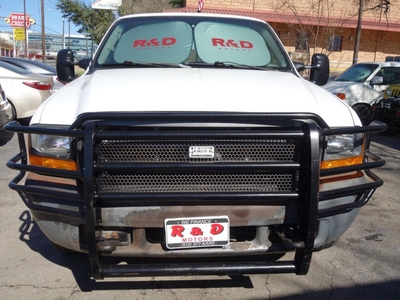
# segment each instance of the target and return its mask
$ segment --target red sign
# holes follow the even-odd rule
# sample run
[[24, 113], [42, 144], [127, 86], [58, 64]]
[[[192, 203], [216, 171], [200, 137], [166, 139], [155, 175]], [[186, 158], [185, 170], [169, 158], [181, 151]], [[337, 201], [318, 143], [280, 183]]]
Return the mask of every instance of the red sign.
[[30, 28], [31, 25], [35, 23], [36, 22], [32, 19], [29, 18], [31, 17], [27, 14], [24, 15], [23, 13], [11, 13], [9, 17], [4, 20], [12, 27], [15, 28]]

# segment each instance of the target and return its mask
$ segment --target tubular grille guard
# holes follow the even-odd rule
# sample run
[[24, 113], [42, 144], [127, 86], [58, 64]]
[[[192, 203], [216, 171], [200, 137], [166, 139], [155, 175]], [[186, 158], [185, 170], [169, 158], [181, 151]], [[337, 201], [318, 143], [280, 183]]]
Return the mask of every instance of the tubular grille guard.
[[[199, 113], [155, 114], [116, 113], [110, 114], [82, 114], [68, 130], [33, 127], [24, 127], [15, 122], [10, 123], [5, 127], [9, 131], [18, 133], [20, 153], [8, 162], [6, 166], [21, 171], [10, 183], [11, 188], [17, 190], [28, 207], [46, 214], [61, 215], [63, 220], [74, 219], [78, 224], [81, 219], [86, 226], [86, 237], [92, 274], [96, 280], [104, 277], [127, 276], [188, 275], [282, 273], [306, 274], [310, 264], [318, 217], [343, 213], [365, 204], [376, 188], [382, 184], [381, 180], [367, 169], [381, 166], [385, 162], [367, 152], [367, 156], [374, 162], [365, 162], [362, 166], [326, 171], [335, 174], [364, 169], [374, 182], [364, 186], [321, 193], [321, 200], [327, 200], [344, 194], [359, 195], [355, 205], [318, 212], [318, 189], [319, 173], [321, 136], [332, 134], [353, 133], [368, 133], [385, 130], [385, 125], [376, 123], [369, 127], [330, 129], [318, 116], [311, 114], [203, 114]], [[117, 266], [103, 265], [97, 251], [95, 234], [98, 225], [97, 210], [103, 207], [115, 207], [149, 205], [176, 205], [221, 204], [240, 205], [245, 200], [247, 205], [300, 205], [299, 223], [301, 247], [296, 249], [294, 261], [235, 263], [224, 264], [225, 270], [220, 263], [210, 263], [199, 266], [187, 265], [140, 265]], [[159, 173], [160, 169], [165, 174], [175, 174], [184, 178], [196, 171], [203, 176], [208, 173], [212, 174], [210, 182], [217, 176], [226, 177], [233, 169], [239, 174], [250, 174], [264, 178], [276, 177], [275, 179], [257, 184], [255, 189], [230, 191], [228, 183], [225, 189], [219, 190], [214, 187], [211, 191], [198, 191], [190, 187], [182, 193], [168, 184], [168, 192], [158, 189], [148, 191], [129, 189], [125, 191], [108, 189], [103, 179], [109, 175], [115, 176], [142, 176]], [[212, 161], [203, 158], [193, 162], [186, 156], [177, 158], [169, 152], [164, 162], [149, 156], [142, 161], [137, 161], [132, 157], [119, 156], [114, 159], [111, 154], [114, 150], [104, 150], [104, 142], [139, 140], [144, 144], [153, 141], [151, 149], [168, 141], [204, 140], [204, 136], [224, 146], [231, 155], [230, 159], [222, 160], [218, 157]], [[78, 153], [78, 160], [83, 162], [82, 171], [77, 172], [53, 170], [27, 165], [27, 157], [23, 133], [45, 134], [71, 136], [83, 141], [83, 152]], [[18, 185], [27, 172], [75, 179], [83, 185], [83, 194], [71, 194], [66, 191], [48, 192], [39, 187]], [[83, 207], [79, 213], [35, 205], [28, 195], [40, 195], [59, 199], [60, 204]], [[186, 131], [178, 125], [191, 123], [200, 124], [208, 123], [213, 124], [221, 123], [233, 125], [228, 129], [211, 130], [212, 126]], [[260, 153], [260, 140], [277, 145], [290, 145], [270, 156]], [[243, 145], [249, 141], [253, 144], [251, 153], [243, 157], [230, 142], [237, 140]], [[158, 128], [153, 133], [149, 128]], [[283, 184], [280, 177], [285, 178]]]

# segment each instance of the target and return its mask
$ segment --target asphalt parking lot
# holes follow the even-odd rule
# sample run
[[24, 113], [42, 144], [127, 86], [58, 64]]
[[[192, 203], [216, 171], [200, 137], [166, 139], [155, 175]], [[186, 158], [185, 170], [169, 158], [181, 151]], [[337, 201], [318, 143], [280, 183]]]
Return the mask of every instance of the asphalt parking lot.
[[0, 250], [0, 299], [54, 299], [59, 300], [72, 299], [194, 299], [309, 299], [400, 299], [400, 170], [400, 136], [394, 137], [374, 135], [372, 141], [373, 152], [385, 158], [387, 164], [375, 172], [385, 181], [384, 186], [378, 189], [368, 204], [362, 208], [359, 216], [350, 228], [334, 247], [314, 254], [309, 273], [305, 276], [297, 276], [292, 274], [272, 275], [257, 275], [233, 277], [224, 276], [127, 278], [119, 280], [94, 281], [90, 279], [88, 262], [85, 255], [65, 254], [54, 251], [31, 217], [29, 212], [16, 193], [8, 188], [8, 183], [16, 173], [5, 166], [7, 160], [17, 152], [17, 140], [15, 136], [9, 141], [0, 141], [0, 189], [2, 196], [0, 200], [0, 235], [2, 239]]

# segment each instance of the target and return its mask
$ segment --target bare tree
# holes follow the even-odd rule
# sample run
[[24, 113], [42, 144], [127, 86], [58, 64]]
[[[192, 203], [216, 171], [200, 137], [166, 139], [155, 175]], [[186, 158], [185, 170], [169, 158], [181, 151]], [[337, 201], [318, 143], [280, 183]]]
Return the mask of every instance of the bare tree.
[[13, 48], [13, 44], [9, 42], [2, 38], [0, 38], [0, 49], [4, 49], [3, 48], [7, 49], [11, 49]]
[[[296, 33], [297, 38], [296, 43], [297, 48], [304, 52], [303, 58], [304, 62], [308, 62], [311, 55], [316, 52], [324, 53], [329, 56], [334, 49], [335, 37], [340, 35], [349, 20], [357, 18], [359, 11], [359, 0], [340, 1], [330, 0], [306, 0], [302, 1], [284, 0], [272, 0], [271, 2], [274, 9], [278, 11], [290, 11], [297, 18], [295, 23], [288, 23], [289, 28]], [[365, 4], [363, 11], [367, 13], [370, 17], [386, 16], [390, 8], [390, 2], [386, 0], [363, 0]], [[304, 18], [305, 15], [312, 17]], [[313, 18], [311, 23], [310, 18]]]
[[173, 4], [171, 4], [171, 0], [123, 0], [119, 10], [120, 15], [135, 14], [141, 13], [160, 12], [164, 11], [164, 10], [173, 8]]

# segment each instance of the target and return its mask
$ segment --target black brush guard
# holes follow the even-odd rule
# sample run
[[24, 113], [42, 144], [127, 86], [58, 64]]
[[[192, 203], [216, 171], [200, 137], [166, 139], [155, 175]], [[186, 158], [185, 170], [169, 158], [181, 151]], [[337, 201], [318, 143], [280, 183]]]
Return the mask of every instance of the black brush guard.
[[[373, 174], [369, 169], [382, 166], [385, 162], [365, 149], [365, 164], [320, 171], [320, 159], [324, 141], [324, 136], [336, 134], [359, 133], [370, 133], [386, 130], [385, 124], [376, 122], [371, 126], [361, 127], [329, 128], [322, 119], [315, 115], [306, 113], [293, 114], [189, 113], [89, 113], [81, 115], [68, 129], [20, 126], [17, 122], [8, 123], [5, 130], [18, 133], [20, 153], [10, 160], [6, 166], [21, 172], [10, 182], [10, 187], [18, 192], [27, 207], [36, 212], [53, 216], [57, 221], [72, 220], [77, 224], [85, 224], [87, 248], [93, 279], [101, 279], [108, 277], [141, 276], [207, 275], [257, 274], [272, 273], [294, 273], [302, 275], [308, 273], [319, 218], [345, 213], [366, 204], [376, 189], [383, 184], [382, 180]], [[222, 261], [186, 263], [145, 263], [122, 265], [104, 263], [96, 247], [97, 242], [95, 233], [101, 220], [100, 213], [102, 207], [115, 207], [151, 205], [239, 205], [245, 200], [247, 205], [287, 205], [298, 202], [299, 207], [298, 240], [294, 241], [286, 238], [277, 233], [287, 251], [295, 251], [294, 260], [286, 261], [267, 261], [263, 260], [251, 262]], [[99, 145], [102, 141], [129, 140], [138, 139], [156, 141], [197, 139], [206, 140], [264, 139], [271, 140], [292, 140], [300, 150], [294, 154], [294, 161], [238, 161], [209, 162], [199, 161], [192, 163], [187, 161], [142, 163], [134, 162], [99, 162]], [[212, 191], [178, 192], [173, 190], [168, 192], [146, 191], [118, 193], [112, 192], [99, 192], [99, 174], [106, 172], [120, 172], [129, 174], [145, 172], [155, 174], [161, 170], [169, 174], [186, 174], [195, 171], [200, 173], [211, 167], [214, 173], [229, 170], [259, 172], [263, 170], [293, 172], [298, 178], [289, 191]], [[71, 137], [81, 143], [79, 152], [76, 146], [74, 154], [80, 168], [77, 172], [45, 168], [28, 165], [24, 134], [44, 134]], [[32, 186], [18, 185], [27, 172], [65, 178], [76, 179], [83, 191], [79, 194], [56, 190], [51, 192]], [[372, 182], [361, 185], [319, 193], [320, 176], [336, 175], [363, 169]], [[29, 194], [56, 199], [57, 203], [81, 207], [79, 212], [38, 205], [31, 200]], [[349, 195], [357, 195], [355, 202], [318, 211], [318, 202]], [[225, 123], [224, 127], [214, 126]]]

